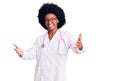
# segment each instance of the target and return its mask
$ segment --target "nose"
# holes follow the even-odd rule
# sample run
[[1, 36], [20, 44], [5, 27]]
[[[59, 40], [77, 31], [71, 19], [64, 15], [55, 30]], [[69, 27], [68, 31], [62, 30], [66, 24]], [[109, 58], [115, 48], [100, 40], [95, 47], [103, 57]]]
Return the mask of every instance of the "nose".
[[51, 22], [52, 24], [52, 20], [48, 20], [49, 25]]

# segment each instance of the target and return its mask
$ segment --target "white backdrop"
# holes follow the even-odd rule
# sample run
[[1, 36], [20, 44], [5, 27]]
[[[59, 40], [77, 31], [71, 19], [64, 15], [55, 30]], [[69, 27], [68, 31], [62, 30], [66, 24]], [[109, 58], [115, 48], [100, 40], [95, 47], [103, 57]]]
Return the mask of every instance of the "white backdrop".
[[77, 40], [79, 33], [82, 33], [82, 40], [84, 44], [85, 49], [86, 49], [85, 53], [78, 55], [75, 54], [71, 51], [69, 51], [67, 65], [67, 77], [68, 81], [120, 81], [120, 38], [119, 34], [120, 20], [120, 4], [119, 0], [65, 0], [14, 0], [1, 0], [0, 3], [0, 81], [33, 81], [34, 76], [35, 64], [35, 60], [21, 60], [17, 55], [13, 49], [13, 43], [15, 43], [23, 49], [25, 50], [30, 47], [31, 47], [37, 36], [46, 32], [39, 24], [37, 19], [38, 11], [41, 5], [46, 2], [52, 2], [57, 4], [62, 7], [65, 11], [67, 22], [63, 29], [64, 30], [70, 31], [74, 36]]

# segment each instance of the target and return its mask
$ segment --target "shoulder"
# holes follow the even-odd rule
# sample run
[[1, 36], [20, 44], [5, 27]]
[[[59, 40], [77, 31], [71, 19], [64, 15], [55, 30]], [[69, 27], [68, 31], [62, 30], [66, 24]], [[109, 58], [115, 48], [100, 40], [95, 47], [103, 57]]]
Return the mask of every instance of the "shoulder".
[[66, 37], [71, 37], [72, 36], [71, 32], [62, 30], [60, 30], [63, 37], [65, 36]]
[[71, 34], [69, 31], [61, 30], [60, 30], [63, 35]]
[[41, 42], [39, 41], [43, 40], [44, 36], [45, 38], [46, 33], [39, 35], [36, 37], [36, 41], [37, 41]]
[[69, 39], [73, 39], [73, 37], [71, 33], [71, 32], [68, 31], [60, 30], [63, 38], [67, 40], [67, 39], [71, 40]]

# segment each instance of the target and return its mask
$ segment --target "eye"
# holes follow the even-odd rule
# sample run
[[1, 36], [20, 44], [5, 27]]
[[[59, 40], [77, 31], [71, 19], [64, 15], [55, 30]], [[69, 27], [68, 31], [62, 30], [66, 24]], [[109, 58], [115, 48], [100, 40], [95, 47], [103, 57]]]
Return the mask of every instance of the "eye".
[[53, 21], [57, 19], [55, 18], [51, 18], [49, 19], [45, 19], [45, 23], [51, 22], [55, 22]]

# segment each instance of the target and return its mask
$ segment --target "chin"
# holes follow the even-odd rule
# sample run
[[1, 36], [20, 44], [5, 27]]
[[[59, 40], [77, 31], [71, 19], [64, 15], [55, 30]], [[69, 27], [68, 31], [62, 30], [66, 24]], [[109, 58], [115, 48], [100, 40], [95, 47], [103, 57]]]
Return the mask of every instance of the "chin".
[[53, 27], [49, 27], [48, 30], [53, 30], [54, 28]]

